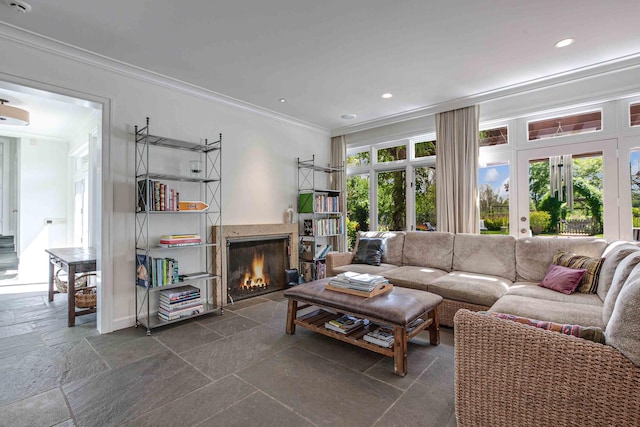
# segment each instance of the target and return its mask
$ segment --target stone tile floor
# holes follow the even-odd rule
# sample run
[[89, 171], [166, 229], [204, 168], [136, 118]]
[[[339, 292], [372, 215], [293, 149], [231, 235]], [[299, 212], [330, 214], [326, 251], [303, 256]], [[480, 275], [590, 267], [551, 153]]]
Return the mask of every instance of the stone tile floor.
[[298, 327], [295, 336], [284, 333], [287, 302], [280, 292], [242, 301], [226, 307], [224, 315], [213, 314], [154, 330], [149, 338], [144, 328], [130, 328], [101, 336], [95, 329], [95, 315], [79, 317], [74, 328], [66, 327], [66, 295], [59, 295], [49, 304], [45, 291], [0, 295], [0, 426], [280, 426], [455, 426], [454, 403], [453, 330], [441, 327], [441, 346], [429, 346], [428, 333], [422, 333], [410, 343], [408, 359], [409, 373], [404, 378], [393, 375], [393, 360]]

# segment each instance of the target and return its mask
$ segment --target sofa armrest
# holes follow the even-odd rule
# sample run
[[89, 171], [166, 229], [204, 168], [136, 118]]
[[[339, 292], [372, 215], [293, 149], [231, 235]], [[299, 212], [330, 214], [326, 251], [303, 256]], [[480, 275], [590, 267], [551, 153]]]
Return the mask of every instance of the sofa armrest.
[[566, 425], [584, 426], [633, 425], [640, 417], [640, 368], [612, 347], [506, 320], [499, 319], [462, 309], [454, 316], [455, 334], [455, 403], [458, 426], [517, 426]]
[[328, 277], [335, 276], [334, 268], [337, 267], [350, 264], [355, 254], [351, 252], [341, 252], [333, 251], [327, 253], [326, 258], [326, 276]]

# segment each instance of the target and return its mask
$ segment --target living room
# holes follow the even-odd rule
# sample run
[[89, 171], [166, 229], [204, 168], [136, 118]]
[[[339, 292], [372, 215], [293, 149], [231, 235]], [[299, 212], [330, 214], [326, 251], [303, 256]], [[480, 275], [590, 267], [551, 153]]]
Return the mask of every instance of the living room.
[[[29, 14], [17, 15], [2, 3], [4, 24], [0, 26], [0, 47], [3, 59], [0, 68], [0, 79], [6, 84], [83, 99], [102, 106], [102, 124], [98, 137], [103, 148], [94, 160], [100, 166], [102, 198], [95, 208], [101, 212], [99, 252], [99, 303], [96, 327], [103, 334], [132, 327], [135, 322], [135, 300], [131, 283], [135, 267], [133, 238], [135, 191], [132, 178], [134, 168], [133, 127], [149, 118], [154, 133], [181, 139], [198, 141], [224, 133], [224, 225], [280, 224], [288, 207], [296, 204], [296, 158], [310, 158], [315, 155], [319, 162], [328, 164], [330, 157], [330, 137], [345, 135], [347, 148], [353, 152], [372, 146], [435, 134], [434, 114], [479, 103], [481, 127], [490, 128], [507, 125], [512, 148], [484, 150], [493, 156], [487, 163], [505, 159], [516, 165], [519, 152], [529, 145], [525, 133], [527, 121], [595, 110], [602, 110], [603, 130], [595, 135], [563, 137], [563, 144], [582, 143], [610, 149], [599, 141], [617, 140], [613, 162], [605, 160], [605, 176], [615, 176], [604, 185], [613, 185], [614, 191], [605, 191], [606, 197], [619, 193], [619, 209], [617, 197], [605, 201], [604, 238], [632, 240], [631, 197], [625, 197], [622, 171], [628, 170], [630, 152], [638, 146], [639, 128], [628, 126], [629, 105], [640, 102], [637, 52], [633, 50], [634, 38], [627, 35], [625, 49], [613, 50], [608, 57], [593, 55], [593, 63], [565, 70], [545, 68], [515, 81], [502, 80], [498, 75], [492, 87], [459, 92], [448, 98], [391, 111], [403, 92], [418, 91], [414, 88], [401, 88], [390, 80], [371, 87], [370, 99], [356, 107], [335, 96], [331, 118], [315, 122], [301, 112], [305, 107], [286, 91], [286, 85], [271, 75], [255, 84], [276, 88], [281, 93], [262, 103], [243, 102], [234, 94], [206, 87], [201, 80], [175, 77], [170, 70], [198, 70], [198, 63], [175, 62], [162, 71], [146, 70], [131, 60], [115, 60], [72, 46], [80, 41], [57, 38], [29, 20], [35, 15], [42, 21], [48, 6], [41, 2], [30, 2], [34, 8]], [[318, 71], [335, 59], [329, 51], [307, 65]], [[628, 2], [614, 15], [623, 20], [638, 6]], [[512, 210], [509, 224], [513, 235], [519, 236], [518, 211]], [[69, 14], [89, 24], [100, 19], [88, 12], [82, 19], [67, 10]], [[350, 112], [360, 116], [354, 124], [339, 117]], [[317, 86], [322, 86], [317, 73], [303, 77]], [[146, 52], [131, 47], [129, 59]], [[455, 81], [437, 83], [442, 86], [465, 86]], [[551, 148], [556, 142], [548, 139], [538, 147]], [[548, 57], [561, 56], [550, 44]], [[391, 99], [382, 99], [381, 94], [388, 91], [394, 92]], [[109, 44], [113, 36], [106, 32], [102, 43]], [[358, 86], [354, 77], [342, 86]], [[511, 25], [517, 26], [523, 17], [515, 16]], [[289, 66], [285, 58], [280, 58], [282, 69]], [[352, 21], [357, 14], [353, 11], [348, 16]], [[215, 62], [206, 72], [213, 73]], [[576, 48], [582, 42], [576, 35]], [[58, 19], [65, 22], [64, 13]]]

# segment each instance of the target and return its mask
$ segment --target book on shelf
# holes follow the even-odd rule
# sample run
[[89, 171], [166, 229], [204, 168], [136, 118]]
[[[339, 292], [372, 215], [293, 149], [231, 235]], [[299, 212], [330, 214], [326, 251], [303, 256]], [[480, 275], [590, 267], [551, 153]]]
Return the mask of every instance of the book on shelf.
[[198, 279], [208, 277], [212, 275], [206, 272], [197, 272], [195, 273], [191, 273], [179, 275], [179, 280], [180, 282]]
[[194, 293], [171, 297], [162, 294], [159, 298], [159, 303], [164, 303], [170, 306], [174, 306], [174, 304], [182, 303], [188, 301], [200, 299], [201, 294], [199, 293]]
[[344, 334], [346, 334], [362, 327], [369, 323], [368, 319], [359, 318], [354, 316], [346, 315], [341, 315], [341, 316], [331, 321], [325, 322], [325, 328]]
[[149, 264], [147, 256], [142, 254], [136, 254], [136, 269], [137, 285], [144, 287], [149, 287], [150, 284], [149, 279]]
[[326, 245], [316, 245], [315, 256], [316, 259], [322, 259], [326, 258], [326, 254], [332, 249], [332, 245], [328, 244]]
[[394, 340], [393, 328], [386, 326], [379, 326], [374, 328], [362, 337], [363, 339], [368, 342], [384, 347], [389, 348], [393, 346]]
[[166, 300], [159, 300], [159, 307], [169, 312], [178, 310], [185, 309], [201, 304], [201, 300], [199, 294], [198, 296], [194, 296], [184, 300], [179, 300], [171, 302]]
[[179, 192], [175, 189], [160, 181], [148, 179], [140, 179], [137, 181], [138, 189], [138, 199], [137, 212], [142, 212], [147, 210], [152, 211], [178, 211]]
[[298, 197], [298, 213], [313, 213], [314, 209], [313, 203], [314, 201], [313, 193], [300, 193]]
[[160, 295], [170, 298], [178, 297], [195, 293], [200, 293], [200, 289], [197, 287], [189, 285], [184, 285], [186, 286], [182, 286], [170, 289], [160, 291]]
[[313, 241], [310, 241], [302, 240], [300, 246], [300, 255], [302, 260], [308, 261], [312, 261], [314, 257], [314, 253], [313, 246], [314, 246]]
[[167, 312], [161, 309], [158, 310], [158, 316], [162, 319], [168, 321], [176, 320], [196, 315], [202, 313], [204, 310], [204, 305], [200, 303], [199, 305], [182, 310], [174, 312]]

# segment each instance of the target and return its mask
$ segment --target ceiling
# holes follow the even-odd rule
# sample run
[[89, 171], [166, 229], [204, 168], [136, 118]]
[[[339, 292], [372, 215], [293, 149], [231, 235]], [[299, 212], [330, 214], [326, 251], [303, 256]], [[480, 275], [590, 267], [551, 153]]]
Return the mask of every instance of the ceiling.
[[[310, 123], [330, 130], [370, 122], [495, 91], [632, 56], [640, 58], [640, 32], [637, 27], [640, 5], [638, 0], [528, 0], [462, 1], [440, 0], [218, 0], [214, 1], [136, 0], [87, 1], [83, 0], [27, 0], [33, 10], [27, 14], [16, 12], [0, 1], [0, 21], [107, 57]], [[576, 39], [573, 45], [560, 49], [553, 44], [568, 37]], [[358, 116], [350, 121], [340, 118], [346, 113]], [[393, 98], [382, 99], [382, 93], [393, 93]]]

